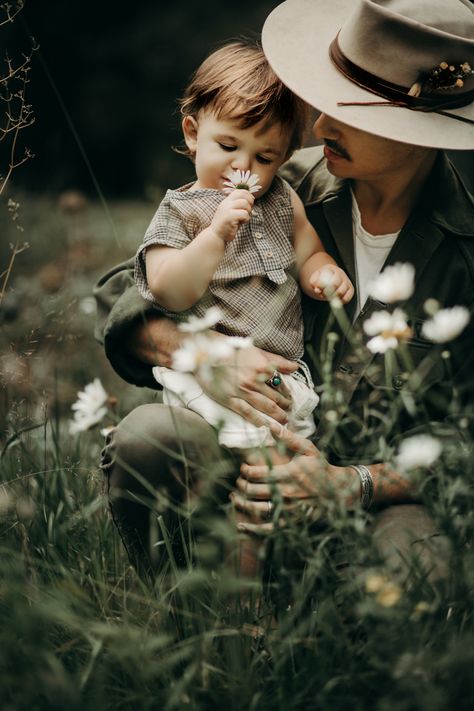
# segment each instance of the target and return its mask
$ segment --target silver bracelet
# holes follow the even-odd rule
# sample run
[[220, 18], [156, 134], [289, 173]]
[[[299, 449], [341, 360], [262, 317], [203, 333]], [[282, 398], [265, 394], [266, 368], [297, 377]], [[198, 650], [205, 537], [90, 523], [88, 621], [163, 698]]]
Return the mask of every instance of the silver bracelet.
[[364, 465], [348, 465], [357, 472], [360, 478], [361, 486], [361, 505], [364, 510], [368, 510], [372, 502], [374, 490], [373, 478], [368, 468]]

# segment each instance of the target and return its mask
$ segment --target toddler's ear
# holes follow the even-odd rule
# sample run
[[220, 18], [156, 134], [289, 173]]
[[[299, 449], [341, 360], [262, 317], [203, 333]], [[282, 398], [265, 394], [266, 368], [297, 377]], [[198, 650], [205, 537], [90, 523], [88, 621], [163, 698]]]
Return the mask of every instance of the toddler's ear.
[[188, 115], [183, 118], [182, 123], [182, 129], [184, 137], [185, 142], [187, 147], [192, 154], [196, 152], [198, 125], [197, 120], [192, 116]]

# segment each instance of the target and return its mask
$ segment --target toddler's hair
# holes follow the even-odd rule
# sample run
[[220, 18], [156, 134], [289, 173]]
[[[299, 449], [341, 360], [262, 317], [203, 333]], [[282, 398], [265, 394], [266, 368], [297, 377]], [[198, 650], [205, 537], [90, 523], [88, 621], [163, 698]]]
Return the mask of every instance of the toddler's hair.
[[209, 55], [193, 75], [179, 104], [182, 116], [192, 116], [196, 118], [201, 111], [210, 109], [219, 119], [232, 119], [237, 120], [241, 128], [250, 128], [263, 120], [265, 129], [278, 122], [290, 132], [289, 154], [301, 146], [307, 123], [308, 109], [307, 105], [284, 85], [272, 70], [259, 43], [249, 39], [239, 39], [223, 46]]

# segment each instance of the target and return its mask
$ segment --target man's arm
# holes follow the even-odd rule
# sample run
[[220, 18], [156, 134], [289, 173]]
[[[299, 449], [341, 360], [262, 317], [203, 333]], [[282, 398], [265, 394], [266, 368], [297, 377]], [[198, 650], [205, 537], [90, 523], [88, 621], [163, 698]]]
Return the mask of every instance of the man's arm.
[[[325, 502], [337, 500], [348, 509], [355, 507], [361, 499], [361, 482], [357, 471], [349, 466], [335, 466], [328, 463], [318, 449], [309, 441], [283, 428], [276, 436], [294, 456], [288, 463], [270, 467], [266, 464], [242, 464], [240, 475], [236, 482], [236, 491], [232, 496], [232, 502], [237, 509], [250, 516], [265, 519], [268, 513], [268, 501], [272, 502], [277, 487], [285, 506], [292, 510], [300, 508], [302, 517], [310, 506], [317, 512], [318, 505], [324, 508]], [[415, 490], [407, 478], [387, 464], [379, 463], [367, 465], [371, 474], [374, 488], [372, 501], [375, 506], [416, 502], [417, 498]], [[274, 523], [241, 523], [238, 528], [243, 532], [262, 534], [272, 530]]]
[[[126, 381], [138, 386], [146, 386], [155, 389], [159, 387], [151, 372], [151, 366], [158, 364], [158, 354], [166, 351], [172, 330], [178, 332], [173, 322], [161, 317], [150, 302], [141, 297], [133, 279], [134, 260], [130, 259], [109, 270], [99, 281], [94, 289], [97, 306], [97, 315], [95, 329], [95, 337], [104, 347], [106, 355], [115, 371]], [[153, 333], [160, 330], [159, 321], [165, 323], [166, 334], [165, 338], [150, 338], [149, 329], [153, 323]]]

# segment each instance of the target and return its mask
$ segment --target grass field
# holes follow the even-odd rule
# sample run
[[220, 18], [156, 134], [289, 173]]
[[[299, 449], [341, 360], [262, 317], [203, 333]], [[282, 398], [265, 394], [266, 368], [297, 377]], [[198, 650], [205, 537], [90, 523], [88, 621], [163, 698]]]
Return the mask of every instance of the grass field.
[[[238, 583], [226, 567], [208, 558], [180, 569], [168, 558], [153, 588], [141, 583], [129, 565], [107, 509], [98, 462], [103, 439], [97, 429], [71, 438], [67, 425], [78, 390], [98, 376], [118, 403], [110, 422], [155, 394], [126, 385], [112, 372], [92, 335], [94, 311], [90, 290], [102, 271], [134, 252], [153, 211], [153, 204], [128, 203], [110, 204], [110, 219], [99, 204], [69, 205], [48, 199], [22, 196], [17, 221], [5, 209], [0, 219], [4, 239], [0, 247], [1, 272], [12, 266], [0, 306], [1, 329], [0, 592], [0, 704], [3, 711], [58, 709], [246, 709], [281, 711], [310, 709], [366, 711], [471, 709], [474, 701], [474, 626], [473, 622], [474, 562], [471, 543], [474, 524], [473, 465], [470, 449], [448, 452], [429, 480], [420, 480], [420, 492], [451, 547], [451, 572], [445, 586], [432, 586], [414, 564], [408, 586], [393, 578], [372, 548], [364, 512], [349, 515], [333, 507], [324, 512], [329, 525], [323, 527], [290, 522], [272, 538], [274, 568], [264, 595], [259, 585], [250, 586], [246, 604], [237, 598]], [[217, 518], [213, 523], [215, 536], [224, 543], [234, 535], [231, 525]], [[351, 557], [349, 569], [340, 558], [341, 541]], [[20, 247], [29, 243], [12, 261], [11, 243]], [[159, 506], [151, 515], [160, 524]]]

